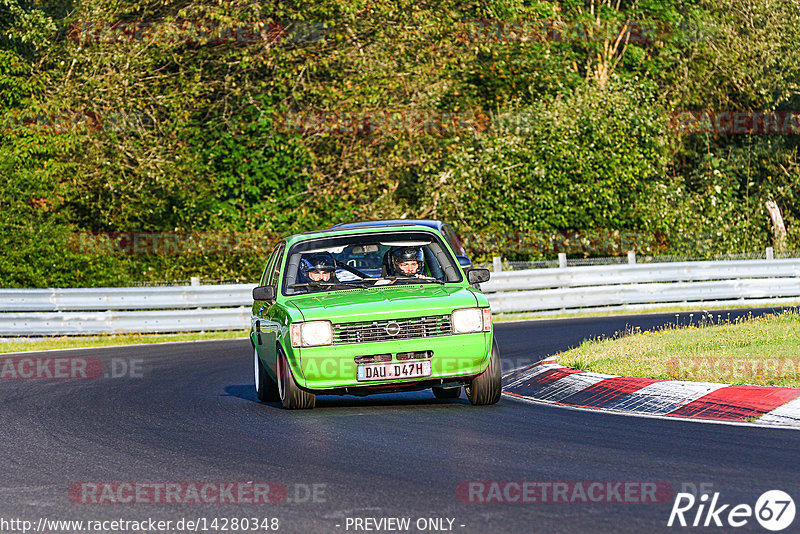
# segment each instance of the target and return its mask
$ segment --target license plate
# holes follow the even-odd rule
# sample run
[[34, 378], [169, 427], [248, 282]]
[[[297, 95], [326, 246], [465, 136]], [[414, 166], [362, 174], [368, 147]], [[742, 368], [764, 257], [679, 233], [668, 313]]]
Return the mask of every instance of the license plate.
[[357, 381], [383, 380], [403, 378], [414, 378], [432, 376], [431, 361], [419, 361], [417, 362], [371, 364], [358, 365], [357, 370]]

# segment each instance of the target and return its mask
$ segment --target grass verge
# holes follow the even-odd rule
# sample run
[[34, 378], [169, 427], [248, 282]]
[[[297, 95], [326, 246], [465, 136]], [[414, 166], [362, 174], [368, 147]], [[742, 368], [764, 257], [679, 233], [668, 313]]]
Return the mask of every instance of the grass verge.
[[700, 381], [724, 383], [800, 387], [800, 313], [792, 310], [780, 314], [749, 318], [719, 325], [679, 327], [672, 325], [650, 331], [629, 331], [613, 339], [587, 341], [576, 348], [555, 356], [557, 362], [568, 367], [590, 371], [625, 376], [649, 377], [658, 379]]
[[200, 332], [167, 334], [135, 334], [103, 335], [83, 337], [72, 337], [64, 336], [43, 338], [27, 340], [23, 339], [15, 339], [0, 343], [0, 353], [4, 353], [61, 349], [116, 346], [121, 345], [208, 340], [246, 338], [249, 332], [242, 330], [240, 331]]

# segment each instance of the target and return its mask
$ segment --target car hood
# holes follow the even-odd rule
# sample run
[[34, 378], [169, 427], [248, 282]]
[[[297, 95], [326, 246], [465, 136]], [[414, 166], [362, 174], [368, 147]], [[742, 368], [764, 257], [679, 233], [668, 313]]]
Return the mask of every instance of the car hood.
[[467, 288], [427, 284], [423, 286], [412, 285], [366, 289], [345, 290], [315, 295], [305, 295], [294, 297], [289, 301], [302, 312], [305, 320], [330, 320], [335, 323], [346, 322], [379, 320], [449, 314], [455, 309], [478, 306], [476, 296]]

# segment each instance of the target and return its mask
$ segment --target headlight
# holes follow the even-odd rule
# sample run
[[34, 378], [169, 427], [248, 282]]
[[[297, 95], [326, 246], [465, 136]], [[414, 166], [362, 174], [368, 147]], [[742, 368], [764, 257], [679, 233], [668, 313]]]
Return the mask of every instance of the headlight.
[[453, 311], [451, 317], [453, 332], [457, 334], [461, 333], [478, 332], [485, 330], [484, 329], [483, 311], [479, 308], [468, 308]]
[[332, 338], [333, 334], [331, 321], [310, 321], [308, 322], [299, 323], [291, 325], [291, 338], [293, 347], [302, 347], [328, 345], [332, 344]]

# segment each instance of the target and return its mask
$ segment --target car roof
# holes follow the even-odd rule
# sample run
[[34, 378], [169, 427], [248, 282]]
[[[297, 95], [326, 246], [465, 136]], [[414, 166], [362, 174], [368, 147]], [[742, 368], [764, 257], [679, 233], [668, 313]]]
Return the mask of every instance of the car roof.
[[427, 225], [415, 224], [411, 221], [404, 220], [401, 224], [392, 224], [388, 221], [381, 221], [382, 224], [369, 224], [361, 226], [336, 226], [326, 229], [316, 230], [288, 236], [283, 240], [290, 244], [313, 237], [337, 236], [342, 235], [368, 233], [371, 231], [385, 230], [410, 231], [408, 230], [427, 231], [433, 229], [438, 231], [441, 230], [437, 227]]
[[331, 227], [331, 229], [342, 228], [355, 228], [364, 227], [387, 226], [409, 225], [424, 226], [441, 230], [445, 223], [441, 221], [428, 219], [392, 219], [390, 220], [384, 220], [366, 221], [347, 223], [340, 223]]

